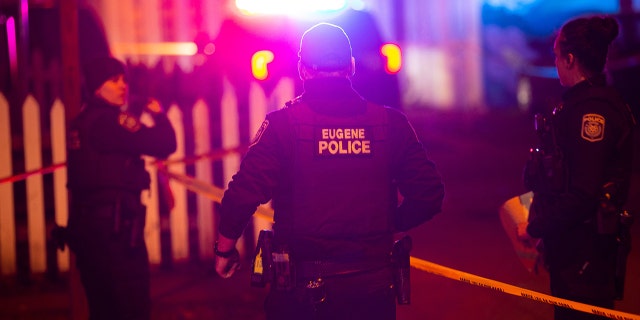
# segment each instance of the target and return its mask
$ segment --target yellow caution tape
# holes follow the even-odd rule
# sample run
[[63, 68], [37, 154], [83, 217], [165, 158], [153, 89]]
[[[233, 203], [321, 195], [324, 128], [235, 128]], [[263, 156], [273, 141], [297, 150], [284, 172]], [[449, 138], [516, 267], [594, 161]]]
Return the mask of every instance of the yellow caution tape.
[[248, 147], [244, 146], [234, 147], [236, 148], [224, 149], [217, 149], [205, 154], [196, 155], [178, 159], [176, 159], [157, 161], [167, 166], [178, 163], [191, 164], [201, 160], [219, 160], [225, 157], [230, 154], [238, 153], [241, 154], [247, 151]]
[[[448, 278], [470, 284], [525, 298], [540, 302], [606, 317], [618, 320], [640, 320], [640, 316], [610, 309], [595, 306], [555, 297], [530, 290], [524, 289], [497, 281], [481, 277], [446, 267], [414, 257], [410, 257], [410, 262], [411, 266], [419, 270]], [[160, 170], [171, 178], [185, 185], [186, 188], [194, 192], [201, 194], [218, 203], [220, 203], [225, 190], [188, 176], [170, 172], [163, 168]], [[258, 217], [273, 222], [273, 209], [263, 205], [258, 207], [256, 213]]]
[[[159, 171], [165, 174], [170, 178], [182, 183], [186, 188], [192, 191], [205, 196], [215, 202], [220, 203], [224, 193], [224, 190], [200, 180], [194, 178], [186, 175], [171, 172], [163, 168], [159, 168]], [[260, 218], [273, 222], [273, 209], [264, 205], [260, 205], [257, 209], [255, 214]]]
[[474, 285], [495, 290], [501, 292], [527, 298], [536, 301], [584, 312], [619, 320], [640, 320], [640, 316], [638, 315], [627, 313], [605, 308], [580, 303], [520, 288], [515, 286], [492, 280], [456, 270], [413, 257], [410, 257], [411, 266], [419, 270]]

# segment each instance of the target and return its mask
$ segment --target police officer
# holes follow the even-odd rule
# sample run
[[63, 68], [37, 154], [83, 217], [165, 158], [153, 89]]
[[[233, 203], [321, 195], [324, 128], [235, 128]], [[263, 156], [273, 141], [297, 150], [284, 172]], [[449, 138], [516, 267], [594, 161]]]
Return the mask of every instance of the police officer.
[[[553, 154], [548, 157], [558, 164], [536, 171], [543, 176], [533, 177], [538, 183], [531, 186], [534, 196], [528, 225], [521, 229], [520, 238], [527, 243], [536, 238], [542, 239], [543, 255], [550, 274], [551, 293], [558, 297], [607, 308], [614, 308], [616, 263], [616, 236], [619, 213], [627, 199], [631, 176], [634, 120], [627, 105], [615, 90], [607, 85], [603, 72], [609, 46], [618, 34], [618, 24], [613, 18], [594, 16], [574, 19], [563, 25], [554, 43], [555, 62], [561, 85], [568, 87], [563, 96], [563, 104], [555, 110], [550, 120], [550, 131]], [[606, 319], [601, 317], [560, 307], [555, 307], [555, 320]], [[614, 211], [602, 209], [614, 207]]]
[[71, 123], [68, 135], [68, 184], [71, 206], [68, 224], [69, 246], [76, 256], [76, 262], [89, 305], [90, 319], [150, 319], [150, 283], [148, 257], [143, 235], [146, 210], [141, 201], [141, 191], [149, 188], [150, 180], [141, 155], [165, 158], [176, 150], [176, 138], [173, 128], [157, 103], [150, 103], [145, 109], [153, 116], [154, 126], [148, 127], [140, 122], [135, 112], [124, 110], [128, 105], [128, 88], [125, 67], [120, 61], [110, 57], [94, 59], [83, 68], [87, 100], [77, 118]]
[[[336, 25], [321, 23], [312, 27], [303, 34], [300, 44], [298, 70], [304, 85], [304, 93], [286, 104], [284, 108], [269, 114], [259, 130], [237, 173], [229, 184], [221, 203], [219, 231], [216, 246], [216, 271], [224, 278], [230, 277], [238, 267], [236, 242], [258, 205], [272, 200], [274, 210], [273, 251], [275, 275], [265, 305], [267, 319], [395, 319], [395, 297], [393, 289], [393, 269], [390, 262], [394, 233], [408, 230], [425, 222], [441, 211], [444, 189], [440, 176], [405, 116], [397, 110], [368, 103], [352, 89], [350, 78], [356, 70], [349, 39], [342, 29]], [[404, 199], [398, 207], [398, 190]]]

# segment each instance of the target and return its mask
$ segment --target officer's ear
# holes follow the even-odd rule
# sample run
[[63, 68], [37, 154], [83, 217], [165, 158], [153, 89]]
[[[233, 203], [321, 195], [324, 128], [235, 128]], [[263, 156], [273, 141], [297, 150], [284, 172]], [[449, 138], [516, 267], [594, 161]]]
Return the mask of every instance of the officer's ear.
[[572, 53], [567, 53], [565, 60], [566, 58], [567, 67], [570, 68], [574, 67], [576, 63], [576, 59], [574, 54]]
[[298, 62], [297, 68], [298, 66], [298, 73], [299, 77], [302, 81], [306, 81], [304, 80], [309, 79], [309, 75], [307, 70], [305, 66], [303, 65], [302, 64], [300, 60]]

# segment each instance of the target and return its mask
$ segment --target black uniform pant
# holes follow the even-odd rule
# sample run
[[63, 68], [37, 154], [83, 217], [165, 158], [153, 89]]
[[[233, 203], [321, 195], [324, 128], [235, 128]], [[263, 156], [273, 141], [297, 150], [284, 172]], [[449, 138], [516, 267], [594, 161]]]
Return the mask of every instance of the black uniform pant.
[[[611, 271], [599, 273], [597, 271], [604, 271], [603, 269], [593, 265], [598, 263], [589, 262], [584, 271], [580, 272], [584, 264], [566, 268], [562, 270], [550, 270], [551, 294], [557, 297], [592, 305], [610, 309], [614, 309], [614, 300], [612, 294], [604, 294], [609, 290], [605, 288], [613, 279]], [[556, 306], [554, 310], [554, 320], [604, 320], [610, 318]]]
[[313, 303], [311, 297], [318, 296], [311, 293], [304, 288], [306, 281], [302, 279], [298, 279], [296, 289], [289, 291], [279, 291], [272, 288], [267, 297], [265, 303], [266, 319], [271, 320], [297, 320], [301, 319], [316, 320], [350, 320], [357, 319], [380, 320], [396, 320], [396, 306], [395, 295], [392, 285], [392, 272], [390, 268], [385, 269], [356, 275], [336, 276], [324, 278], [326, 298], [323, 302]]
[[[614, 238], [596, 237], [595, 241], [587, 243], [591, 246], [582, 252], [589, 252], [580, 259], [572, 259], [569, 263], [558, 258], [561, 256], [556, 253], [554, 261], [550, 261], [549, 267], [551, 294], [557, 297], [609, 309], [614, 309], [615, 285], [616, 246]], [[604, 320], [609, 318], [561, 307], [554, 307], [554, 320]], [[565, 256], [570, 256], [570, 253], [565, 253]]]
[[[127, 228], [121, 228], [118, 233], [114, 232], [114, 217], [115, 203], [90, 207], [75, 208], [69, 223], [70, 247], [76, 255], [76, 263], [87, 298], [91, 320], [112, 319], [150, 319], [150, 278], [148, 257], [146, 247], [143, 241], [132, 247], [131, 242], [131, 231]], [[125, 218], [132, 212], [121, 212]]]

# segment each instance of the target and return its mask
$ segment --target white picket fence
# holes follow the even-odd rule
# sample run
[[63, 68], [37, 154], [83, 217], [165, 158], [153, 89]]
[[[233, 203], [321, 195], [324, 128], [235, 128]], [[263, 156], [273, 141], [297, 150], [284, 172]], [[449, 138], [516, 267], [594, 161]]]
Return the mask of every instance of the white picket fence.
[[[26, 231], [27, 235], [30, 274], [47, 272], [47, 222], [45, 218], [45, 207], [43, 175], [36, 174], [26, 177], [26, 201], [27, 219], [26, 226], [17, 224], [13, 187], [11, 183], [0, 183], [0, 275], [14, 275], [18, 272], [17, 251], [17, 237]], [[220, 112], [221, 126], [216, 134], [221, 134], [222, 149], [239, 148], [240, 142], [238, 107], [234, 89], [230, 83], [225, 80], [220, 110], [212, 110], [201, 98], [191, 108], [193, 123], [183, 123], [183, 110], [172, 104], [167, 110], [167, 114], [176, 132], [178, 143], [177, 151], [169, 157], [169, 161], [183, 159], [187, 156], [207, 154], [211, 152], [210, 133], [213, 129], [208, 121], [212, 112]], [[197, 208], [188, 208], [187, 188], [177, 181], [171, 179], [170, 184], [175, 200], [175, 205], [170, 214], [171, 255], [174, 262], [190, 259], [189, 236], [189, 209], [195, 210], [198, 236], [199, 258], [204, 259], [213, 258], [213, 245], [215, 237], [215, 218], [214, 205], [210, 199], [202, 195], [197, 196]], [[41, 170], [43, 162], [40, 106], [32, 96], [28, 96], [22, 105], [24, 160], [25, 172]], [[277, 109], [294, 96], [295, 87], [292, 79], [282, 78], [268, 98], [259, 83], [251, 83], [249, 102], [249, 127], [251, 136], [258, 129], [267, 112]], [[161, 264], [160, 220], [158, 198], [157, 168], [151, 158], [146, 158], [147, 168], [152, 179], [147, 200], [147, 221], [145, 229], [145, 238], [149, 252], [149, 259], [152, 264]], [[6, 97], [0, 92], [0, 180], [23, 172], [12, 172], [12, 140], [10, 126], [10, 108]], [[56, 100], [50, 108], [52, 164], [60, 164], [66, 162], [66, 150], [65, 113], [64, 106], [60, 100]], [[68, 214], [66, 182], [66, 166], [53, 172], [55, 223], [62, 226], [66, 225]], [[194, 165], [196, 179], [211, 185], [214, 180], [211, 164], [213, 160], [204, 158]], [[241, 155], [236, 153], [222, 158], [224, 189], [232, 175], [238, 170]], [[70, 259], [69, 250], [57, 251], [57, 267], [60, 272], [69, 270]], [[193, 130], [194, 155], [185, 154], [185, 130]], [[179, 161], [170, 165], [168, 170], [173, 173], [185, 175], [187, 165]], [[265, 221], [254, 221], [254, 234], [265, 226]]]

